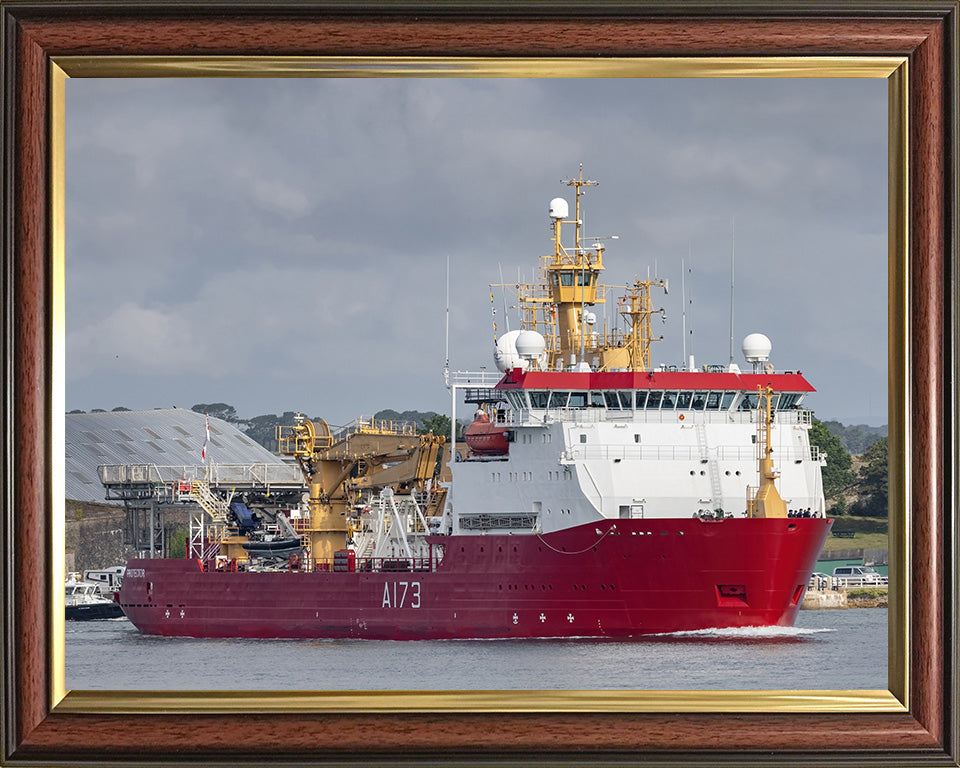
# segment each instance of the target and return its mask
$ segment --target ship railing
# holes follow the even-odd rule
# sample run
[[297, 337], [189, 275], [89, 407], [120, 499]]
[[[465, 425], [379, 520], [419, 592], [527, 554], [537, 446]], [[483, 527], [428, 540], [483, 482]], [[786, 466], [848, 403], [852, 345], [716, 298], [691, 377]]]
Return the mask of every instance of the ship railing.
[[475, 387], [493, 387], [503, 378], [504, 374], [498, 371], [488, 371], [484, 370], [476, 371], [453, 371], [445, 370], [444, 375], [445, 383], [448, 388], [455, 385], [461, 387], [468, 385]]
[[354, 562], [328, 559], [312, 561], [312, 570], [316, 572], [365, 572], [388, 573], [407, 573], [430, 572], [435, 570], [439, 562], [438, 552], [431, 555], [411, 557], [407, 556], [375, 557], [357, 557]]
[[[642, 461], [695, 460], [699, 463], [703, 457], [703, 450], [697, 446], [622, 445], [614, 444], [598, 445], [577, 445], [561, 452], [561, 461], [594, 460], [629, 460]], [[725, 461], [752, 461], [756, 459], [756, 449], [752, 446], [716, 446], [707, 450], [707, 457]], [[776, 456], [779, 461], [799, 461], [808, 456], [807, 452], [791, 448], [785, 448], [776, 450]]]
[[333, 437], [339, 440], [357, 434], [366, 434], [412, 436], [416, 434], [416, 425], [411, 421], [392, 420], [361, 416], [357, 418], [354, 422], [336, 430]]
[[[755, 409], [748, 411], [631, 410], [615, 410], [602, 407], [535, 409], [507, 410], [507, 421], [517, 426], [532, 426], [549, 423], [564, 422], [577, 424], [626, 421], [636, 423], [665, 424], [682, 424], [686, 426], [697, 424], [755, 424], [757, 420]], [[775, 422], [783, 425], [810, 424], [812, 411], [786, 410], [776, 412]]]

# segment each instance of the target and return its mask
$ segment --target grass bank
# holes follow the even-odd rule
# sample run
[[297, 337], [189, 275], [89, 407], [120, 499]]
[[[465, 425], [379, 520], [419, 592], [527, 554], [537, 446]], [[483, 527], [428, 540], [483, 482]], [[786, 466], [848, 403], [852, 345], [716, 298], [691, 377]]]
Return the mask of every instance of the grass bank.
[[823, 548], [824, 552], [846, 549], [888, 549], [888, 518], [876, 518], [849, 516], [835, 517], [833, 531], [850, 532], [854, 534], [852, 538], [841, 538], [829, 535]]

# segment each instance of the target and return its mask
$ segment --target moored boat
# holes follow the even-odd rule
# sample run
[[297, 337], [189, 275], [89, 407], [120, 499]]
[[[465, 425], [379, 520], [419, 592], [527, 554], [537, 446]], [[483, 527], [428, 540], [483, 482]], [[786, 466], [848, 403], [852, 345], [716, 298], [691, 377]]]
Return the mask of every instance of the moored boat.
[[122, 617], [124, 613], [120, 605], [116, 600], [105, 597], [101, 594], [100, 583], [93, 581], [70, 579], [65, 583], [65, 619], [70, 621], [110, 619]]

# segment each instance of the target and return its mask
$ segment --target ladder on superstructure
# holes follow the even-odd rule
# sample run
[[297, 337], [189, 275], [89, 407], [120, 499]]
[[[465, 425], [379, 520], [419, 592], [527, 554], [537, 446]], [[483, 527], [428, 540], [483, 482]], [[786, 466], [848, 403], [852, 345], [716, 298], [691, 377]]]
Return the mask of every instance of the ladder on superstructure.
[[706, 434], [706, 425], [702, 422], [695, 425], [701, 456], [701, 461], [707, 464], [711, 484], [712, 502], [712, 509], [723, 508], [722, 495], [722, 489], [719, 474], [719, 467], [716, 454], [710, 451]]

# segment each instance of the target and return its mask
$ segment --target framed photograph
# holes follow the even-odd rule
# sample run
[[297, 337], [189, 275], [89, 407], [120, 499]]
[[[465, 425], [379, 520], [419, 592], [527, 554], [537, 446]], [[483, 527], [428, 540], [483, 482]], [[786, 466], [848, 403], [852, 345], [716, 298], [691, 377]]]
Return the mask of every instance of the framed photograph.
[[[567, 7], [459, 5], [315, 4], [294, 7], [151, 4], [110, 5], [0, 2], [4, 35], [4, 387], [8, 457], [4, 477], [4, 690], [3, 761], [31, 764], [86, 760], [106, 764], [138, 761], [260, 764], [265, 758], [312, 764], [578, 763], [683, 764], [958, 764], [956, 451], [956, 3], [927, 3], [922, 12], [892, 4], [879, 13], [866, 4], [685, 7], [662, 4]], [[52, 608], [63, 574], [64, 373], [65, 91], [69, 77], [558, 78], [872, 78], [886, 81], [888, 116], [888, 364], [891, 532], [888, 690], [806, 690], [612, 691], [606, 690], [68, 691], [65, 683], [63, 621]]]

